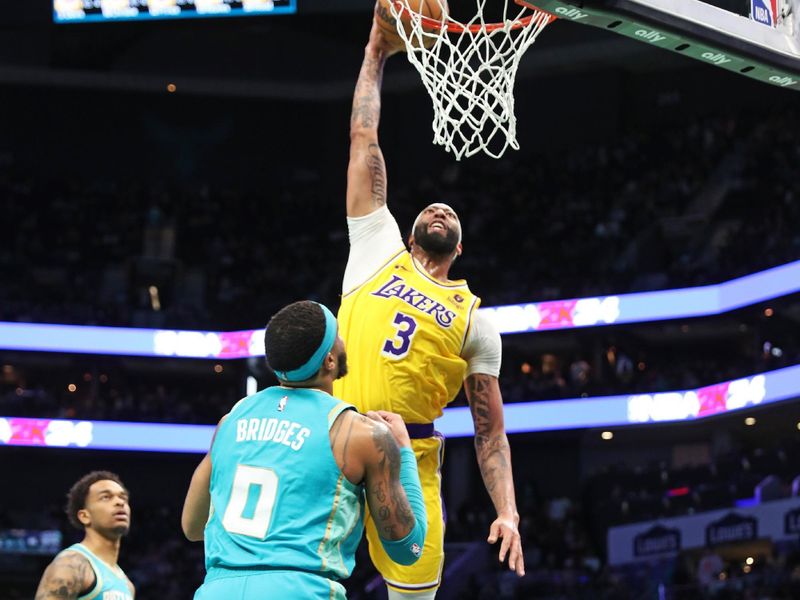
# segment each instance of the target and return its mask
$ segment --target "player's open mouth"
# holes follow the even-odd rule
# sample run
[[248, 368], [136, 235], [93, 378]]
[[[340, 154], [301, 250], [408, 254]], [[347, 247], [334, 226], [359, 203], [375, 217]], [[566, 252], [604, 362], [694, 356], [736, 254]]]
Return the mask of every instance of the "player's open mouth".
[[446, 226], [442, 223], [438, 221], [433, 221], [429, 226], [429, 230], [434, 230], [447, 231]]

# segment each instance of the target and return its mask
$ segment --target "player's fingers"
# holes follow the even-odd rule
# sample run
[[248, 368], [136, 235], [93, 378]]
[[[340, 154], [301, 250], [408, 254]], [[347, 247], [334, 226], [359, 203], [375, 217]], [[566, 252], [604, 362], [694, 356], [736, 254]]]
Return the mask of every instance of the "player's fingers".
[[523, 577], [525, 574], [525, 569], [524, 560], [522, 555], [521, 554], [517, 561], [517, 565], [515, 570], [516, 574], [520, 577]]
[[508, 531], [501, 530], [502, 542], [501, 547], [499, 553], [499, 561], [503, 562], [511, 546], [512, 538]]
[[390, 422], [381, 415], [379, 411], [368, 411], [366, 416], [372, 420], [383, 423], [390, 426]]
[[378, 410], [377, 413], [385, 420], [390, 422], [398, 420], [402, 419], [395, 413], [383, 410]]
[[516, 535], [511, 547], [509, 558], [509, 568], [515, 571], [518, 576], [522, 576], [525, 574], [524, 567], [524, 562], [521, 545], [519, 538]]
[[497, 541], [499, 533], [500, 527], [496, 523], [492, 523], [487, 541], [488, 543], [493, 544]]

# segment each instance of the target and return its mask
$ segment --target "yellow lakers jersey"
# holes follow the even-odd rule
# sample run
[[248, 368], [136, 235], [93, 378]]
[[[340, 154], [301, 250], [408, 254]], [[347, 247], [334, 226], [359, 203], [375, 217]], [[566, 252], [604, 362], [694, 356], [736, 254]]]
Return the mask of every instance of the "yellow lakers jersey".
[[440, 282], [432, 278], [413, 258], [409, 252], [402, 250], [365, 283], [344, 295], [338, 315], [339, 331], [347, 351], [348, 375], [334, 383], [334, 395], [346, 402], [353, 404], [362, 412], [381, 409], [398, 413], [409, 423], [429, 423], [441, 416], [443, 408], [458, 394], [466, 371], [466, 361], [460, 357], [473, 315], [481, 300], [470, 292], [465, 281]]

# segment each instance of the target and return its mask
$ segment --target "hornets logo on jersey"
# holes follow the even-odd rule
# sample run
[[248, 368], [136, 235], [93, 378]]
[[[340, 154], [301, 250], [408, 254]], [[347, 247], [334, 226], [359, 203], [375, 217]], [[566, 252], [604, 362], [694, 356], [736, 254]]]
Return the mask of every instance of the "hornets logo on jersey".
[[460, 356], [472, 317], [480, 302], [471, 292], [464, 281], [440, 282], [432, 278], [419, 266], [408, 252], [404, 251], [395, 256], [368, 281], [344, 296], [338, 317], [340, 332], [348, 352], [348, 376], [334, 382], [334, 393], [345, 401], [353, 404], [361, 411], [384, 409], [399, 413], [408, 423], [429, 423], [441, 415], [443, 409], [459, 392], [466, 370], [466, 361]]

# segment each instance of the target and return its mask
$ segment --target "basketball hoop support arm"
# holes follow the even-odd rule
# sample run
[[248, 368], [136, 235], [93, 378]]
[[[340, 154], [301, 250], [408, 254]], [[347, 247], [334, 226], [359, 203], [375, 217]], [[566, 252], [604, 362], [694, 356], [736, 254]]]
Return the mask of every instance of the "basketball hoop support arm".
[[[800, 0], [792, 0], [792, 19], [784, 30], [755, 23], [746, 18], [695, 0], [592, 0], [568, 2], [564, 0], [515, 0], [519, 4], [535, 7], [548, 12], [559, 18], [612, 31], [630, 38], [681, 54], [775, 86], [800, 91], [800, 38], [797, 23]], [[713, 28], [710, 23], [720, 24]]]

